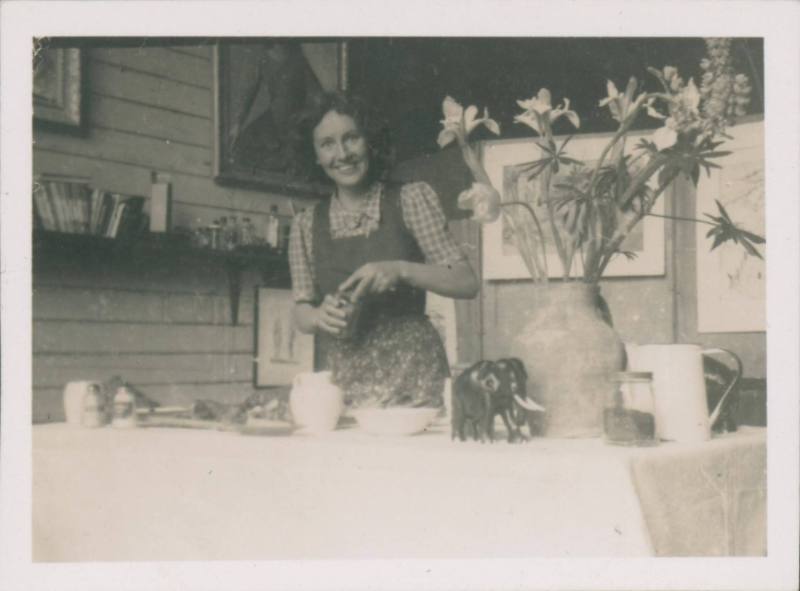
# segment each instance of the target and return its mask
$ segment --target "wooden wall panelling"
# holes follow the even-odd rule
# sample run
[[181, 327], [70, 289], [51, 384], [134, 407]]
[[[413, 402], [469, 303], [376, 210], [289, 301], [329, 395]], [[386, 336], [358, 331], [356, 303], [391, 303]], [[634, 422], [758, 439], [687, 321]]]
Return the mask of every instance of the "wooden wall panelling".
[[[173, 259], [138, 261], [135, 265], [118, 258], [90, 262], [76, 258], [50, 256], [35, 259], [33, 283], [33, 421], [63, 420], [62, 392], [65, 381], [121, 375], [164, 404], [185, 404], [202, 397], [238, 403], [252, 392], [253, 321], [253, 289], [262, 279], [256, 270], [243, 273], [238, 326], [230, 326], [227, 277], [221, 264], [188, 267]], [[219, 186], [212, 180], [212, 69], [210, 45], [170, 48], [91, 49], [87, 53], [88, 136], [76, 137], [38, 131], [34, 137], [34, 172], [86, 177], [94, 187], [125, 194], [149, 196], [152, 171], [169, 173], [173, 197], [173, 219], [177, 225], [191, 226], [197, 218], [205, 223], [223, 215], [250, 216], [257, 224], [275, 203], [287, 215], [291, 212], [286, 196]]]
[[89, 97], [92, 106], [88, 110], [88, 120], [91, 127], [124, 132], [164, 140], [169, 140], [171, 144], [184, 144], [192, 146], [210, 147], [212, 134], [212, 122], [208, 117], [172, 112], [169, 117], [164, 117], [164, 111], [158, 107], [132, 103], [123, 99], [95, 94]]
[[91, 92], [106, 96], [115, 97], [136, 103], [153, 106], [179, 113], [212, 118], [212, 95], [210, 89], [185, 84], [181, 82], [126, 69], [120, 66], [111, 65], [89, 59], [87, 73], [91, 86]]
[[81, 155], [99, 162], [131, 164], [151, 169], [205, 177], [210, 176], [212, 152], [206, 147], [182, 145], [178, 148], [169, 144], [167, 140], [162, 140], [125, 132], [94, 128], [89, 133], [90, 141], [83, 141], [69, 136], [53, 134], [38, 130], [34, 130], [34, 142], [37, 147], [62, 154]]
[[233, 353], [247, 353], [252, 351], [252, 326], [210, 325], [203, 324], [102, 322], [51, 320], [38, 320], [33, 322], [33, 353], [95, 354], [172, 352], [176, 351], [200, 353], [215, 352], [224, 354]]
[[[33, 320], [108, 321], [112, 322], [129, 321], [160, 322], [164, 320], [165, 312], [165, 303], [161, 293], [113, 289], [94, 289], [86, 287], [41, 286], [37, 285], [33, 291]], [[209, 299], [213, 296], [200, 296]]]
[[177, 45], [166, 48], [169, 51], [190, 56], [199, 59], [209, 61], [211, 60], [211, 51], [212, 45], [207, 43], [194, 46], [190, 45]]
[[143, 73], [168, 79], [185, 84], [207, 89], [212, 89], [212, 72], [206, 59], [198, 59], [196, 55], [192, 55], [170, 51], [166, 48], [145, 46], [136, 48], [91, 48], [90, 55], [92, 60], [107, 65], [123, 67], [125, 70]]

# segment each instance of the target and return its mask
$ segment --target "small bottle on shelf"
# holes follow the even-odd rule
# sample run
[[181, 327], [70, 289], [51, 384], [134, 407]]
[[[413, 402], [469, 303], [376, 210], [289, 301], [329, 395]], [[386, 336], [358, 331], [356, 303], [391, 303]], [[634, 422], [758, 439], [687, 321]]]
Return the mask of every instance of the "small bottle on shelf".
[[231, 216], [229, 225], [228, 229], [227, 250], [233, 250], [239, 245], [240, 241], [240, 227], [239, 222], [237, 216]]
[[270, 212], [267, 220], [266, 239], [267, 244], [273, 248], [277, 249], [279, 245], [280, 219], [279, 218], [277, 205], [272, 205], [270, 208]]
[[221, 240], [222, 226], [219, 220], [215, 220], [208, 226], [209, 234], [209, 245], [211, 248], [216, 250], [221, 248]]
[[244, 217], [243, 220], [239, 235], [239, 241], [240, 245], [244, 246], [248, 246], [253, 244], [254, 240], [253, 239], [254, 230], [253, 225], [249, 217]]

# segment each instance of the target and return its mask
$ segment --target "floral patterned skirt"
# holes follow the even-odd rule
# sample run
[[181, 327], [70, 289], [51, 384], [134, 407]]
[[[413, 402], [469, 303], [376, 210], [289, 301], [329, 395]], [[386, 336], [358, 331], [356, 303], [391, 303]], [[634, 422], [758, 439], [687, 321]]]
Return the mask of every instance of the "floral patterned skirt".
[[378, 406], [419, 406], [442, 407], [444, 382], [449, 375], [448, 359], [439, 334], [427, 317], [419, 315], [383, 316], [377, 318], [369, 330], [352, 340], [334, 341], [328, 357], [333, 374], [333, 382], [343, 389], [348, 403], [353, 407]]

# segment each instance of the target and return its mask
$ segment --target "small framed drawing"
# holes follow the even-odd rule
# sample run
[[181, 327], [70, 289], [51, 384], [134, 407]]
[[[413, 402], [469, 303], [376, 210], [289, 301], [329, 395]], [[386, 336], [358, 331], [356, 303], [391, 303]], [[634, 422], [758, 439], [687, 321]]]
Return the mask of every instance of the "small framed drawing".
[[294, 324], [292, 295], [290, 290], [257, 287], [255, 301], [255, 330], [254, 387], [282, 386], [291, 384], [296, 373], [312, 371], [314, 356], [314, 336], [301, 333]]
[[33, 111], [35, 123], [41, 125], [81, 131], [83, 125], [82, 114], [82, 59], [81, 50], [76, 48], [54, 48], [42, 47], [35, 53], [33, 77]]
[[[622, 250], [634, 253], [633, 259], [621, 256], [611, 260], [603, 276], [654, 276], [663, 275], [665, 271], [665, 234], [663, 218], [647, 216], [633, 231], [622, 245]], [[482, 255], [484, 263], [484, 278], [489, 280], [530, 278], [529, 274], [513, 242], [511, 229], [502, 215], [498, 220], [483, 227], [482, 238]], [[485, 168], [494, 187], [500, 190], [504, 200], [509, 200], [509, 192], [515, 168], [542, 157], [542, 152], [533, 139], [522, 140], [503, 140], [486, 142], [482, 145], [482, 155]], [[608, 133], [577, 135], [572, 138], [566, 150], [567, 155], [590, 165], [597, 159], [613, 135]], [[543, 241], [546, 254], [548, 274], [551, 278], [562, 276], [561, 264], [550, 234], [546, 229]], [[540, 190], [537, 182], [531, 182], [521, 179], [517, 188], [519, 197], [535, 204]], [[549, 224], [546, 205], [534, 206], [542, 226], [546, 228]], [[653, 208], [654, 214], [663, 214], [666, 191]], [[571, 276], [581, 276], [583, 271], [578, 258], [571, 268]], [[641, 137], [647, 137], [648, 133], [629, 135], [628, 146], [634, 146]], [[555, 139], [560, 146], [564, 137]], [[558, 174], [569, 174], [568, 170]], [[558, 179], [554, 179], [553, 184], [558, 183]]]
[[[728, 242], [712, 250], [712, 239], [707, 236], [708, 225], [696, 224], [697, 321], [699, 333], [756, 332], [766, 331], [766, 259], [749, 255], [740, 245]], [[731, 138], [721, 148], [732, 153], [719, 160], [720, 169], [712, 169], [710, 175], [701, 174], [697, 187], [696, 214], [697, 219], [705, 219], [705, 213], [717, 215], [716, 201], [720, 202], [734, 221], [746, 230], [764, 236], [766, 228], [765, 213], [765, 188], [764, 119], [738, 124], [727, 131]], [[758, 251], [766, 257], [764, 245], [758, 245]]]

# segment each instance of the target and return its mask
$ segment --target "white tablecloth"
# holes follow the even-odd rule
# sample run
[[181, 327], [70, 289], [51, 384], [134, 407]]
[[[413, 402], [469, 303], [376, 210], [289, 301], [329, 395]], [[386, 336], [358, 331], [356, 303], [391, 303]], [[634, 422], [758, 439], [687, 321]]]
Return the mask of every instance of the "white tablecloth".
[[[451, 442], [444, 424], [423, 435], [405, 438], [379, 438], [349, 428], [320, 436], [259, 437], [227, 432], [174, 429], [87, 429], [51, 423], [33, 428], [33, 559], [39, 561], [228, 560], [387, 558], [414, 558], [642, 556], [665, 553], [654, 546], [632, 477], [637, 466], [689, 457], [737, 445], [764, 447], [764, 431], [751, 429], [692, 449], [670, 443], [649, 450], [607, 446], [600, 440], [564, 440], [540, 439], [520, 445]], [[731, 546], [721, 542], [708, 553]]]

